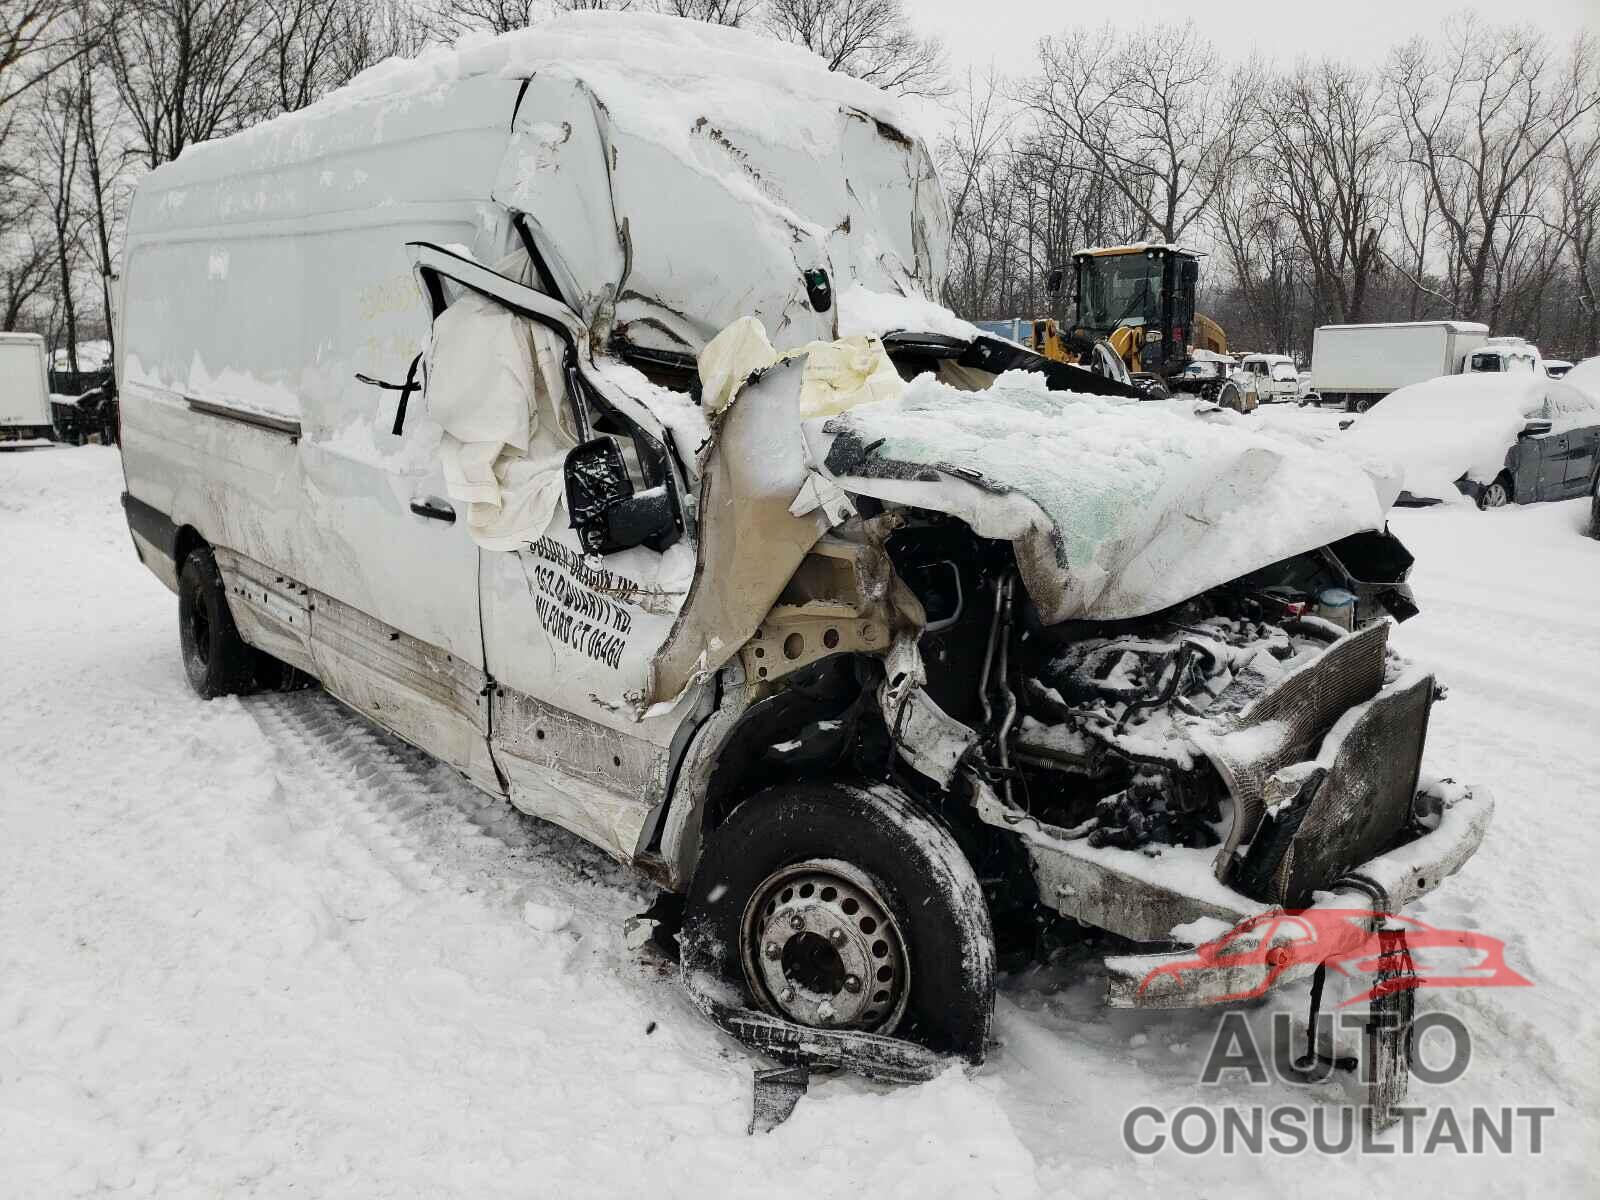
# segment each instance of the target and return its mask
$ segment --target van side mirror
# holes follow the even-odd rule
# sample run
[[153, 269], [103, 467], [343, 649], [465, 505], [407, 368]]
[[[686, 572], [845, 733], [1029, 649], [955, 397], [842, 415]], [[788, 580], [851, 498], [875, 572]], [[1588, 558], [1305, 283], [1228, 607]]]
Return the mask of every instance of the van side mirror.
[[680, 532], [676, 501], [670, 481], [637, 493], [616, 439], [601, 436], [579, 445], [568, 452], [564, 467], [567, 505], [572, 524], [586, 553], [608, 554], [643, 544], [660, 552], [675, 542]]
[[1531, 419], [1526, 422], [1519, 436], [1523, 437], [1540, 436], [1551, 433], [1553, 426], [1553, 421], [1546, 419]]

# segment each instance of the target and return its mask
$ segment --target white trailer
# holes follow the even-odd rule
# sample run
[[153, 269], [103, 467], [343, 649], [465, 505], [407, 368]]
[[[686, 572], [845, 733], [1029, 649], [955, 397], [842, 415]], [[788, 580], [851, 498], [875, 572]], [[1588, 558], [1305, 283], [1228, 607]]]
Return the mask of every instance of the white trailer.
[[1489, 341], [1489, 328], [1481, 323], [1456, 321], [1413, 322], [1322, 326], [1315, 330], [1312, 361], [1312, 385], [1324, 400], [1344, 403], [1349, 411], [1362, 412], [1382, 397], [1404, 386], [1463, 371], [1466, 358]]
[[0, 333], [0, 439], [47, 437], [52, 435], [46, 352], [43, 338], [35, 333]]

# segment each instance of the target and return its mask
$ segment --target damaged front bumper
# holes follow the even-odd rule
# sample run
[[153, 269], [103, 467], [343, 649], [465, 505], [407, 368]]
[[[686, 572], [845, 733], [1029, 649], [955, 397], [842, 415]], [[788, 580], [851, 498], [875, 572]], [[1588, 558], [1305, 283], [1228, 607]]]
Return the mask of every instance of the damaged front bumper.
[[[1095, 847], [1011, 809], [988, 787], [980, 784], [978, 813], [986, 822], [1021, 836], [1044, 903], [1063, 914], [1139, 942], [1183, 942], [1181, 928], [1234, 927], [1280, 907], [1251, 899], [1214, 878], [1211, 851], [1165, 846], [1157, 857], [1108, 847]], [[1413, 840], [1369, 860], [1316, 896], [1310, 910], [1369, 910], [1380, 914], [1397, 912], [1455, 873], [1477, 850], [1492, 818], [1493, 800], [1487, 789], [1455, 786], [1444, 796], [1431, 789], [1423, 795], [1440, 800], [1438, 825]], [[1223, 1003], [1253, 988], [1248, 968], [1211, 967], [1194, 972], [1163, 971], [1194, 958], [1192, 947], [1159, 953], [1107, 957], [1107, 1004], [1122, 1008], [1181, 1008]], [[1308, 977], [1316, 967], [1314, 961], [1290, 964], [1272, 978], [1272, 988]]]

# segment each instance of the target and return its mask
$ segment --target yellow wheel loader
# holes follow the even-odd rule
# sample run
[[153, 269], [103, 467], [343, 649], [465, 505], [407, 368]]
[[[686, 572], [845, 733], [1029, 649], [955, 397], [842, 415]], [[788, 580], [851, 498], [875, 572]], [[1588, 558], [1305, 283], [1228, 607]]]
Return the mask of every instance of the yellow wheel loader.
[[[1191, 379], [1184, 374], [1193, 362], [1227, 354], [1227, 337], [1218, 323], [1195, 311], [1199, 267], [1197, 254], [1169, 244], [1137, 244], [1080, 251], [1073, 255], [1072, 327], [1064, 331], [1053, 318], [1032, 322], [1033, 349], [1055, 361], [1090, 364], [1096, 343], [1103, 341], [1122, 360], [1134, 382], [1156, 397], [1180, 391], [1203, 393], [1216, 383], [1227, 385], [1227, 371], [1211, 371]], [[1239, 408], [1253, 407], [1245, 396], [1205, 396]], [[1048, 286], [1054, 294], [1062, 291], [1064, 271], [1052, 271]]]

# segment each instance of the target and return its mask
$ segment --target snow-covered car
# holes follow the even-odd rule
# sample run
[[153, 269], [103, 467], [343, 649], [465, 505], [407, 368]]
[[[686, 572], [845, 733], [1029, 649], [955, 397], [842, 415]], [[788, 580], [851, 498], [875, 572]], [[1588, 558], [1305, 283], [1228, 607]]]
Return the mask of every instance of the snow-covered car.
[[[369, 73], [318, 105], [186, 153], [141, 179], [129, 216], [120, 376], [129, 527], [140, 558], [178, 597], [180, 650], [191, 685], [202, 697], [282, 685], [296, 671], [497, 797], [578, 833], [681, 897], [683, 976], [692, 998], [724, 1028], [776, 1057], [910, 1079], [986, 1054], [999, 938], [1031, 947], [1043, 920], [1063, 917], [1168, 948], [1201, 918], [1243, 920], [1275, 906], [1375, 903], [1396, 912], [1461, 867], [1481, 840], [1493, 805], [1481, 788], [1438, 793], [1418, 777], [1435, 679], [1389, 652], [1391, 620], [1410, 616], [1409, 555], [1390, 534], [1375, 479], [1358, 464], [1195, 401], [1133, 402], [1139, 391], [984, 335], [937, 305], [949, 220], [931, 157], [891, 99], [800, 51], [728, 29], [651, 17], [587, 14]], [[1214, 1003], [1205, 989], [1159, 1003]]]
[[1451, 376], [1409, 386], [1390, 395], [1383, 403], [1355, 420], [1339, 442], [1340, 448], [1370, 461], [1391, 459], [1401, 476], [1399, 503], [1429, 504], [1466, 496], [1485, 508], [1568, 498], [1587, 493], [1600, 448], [1600, 401], [1567, 383], [1520, 371], [1512, 374]]
[[1241, 413], [1252, 411], [1258, 406], [1259, 396], [1254, 387], [1254, 381], [1240, 374], [1231, 359], [1201, 351], [1196, 351], [1192, 362], [1181, 372], [1169, 381], [1174, 394], [1195, 396]]
[[1600, 402], [1600, 357], [1592, 357], [1583, 360], [1573, 367], [1560, 380], [1565, 384], [1579, 389]]
[[1262, 403], [1274, 403], [1298, 401], [1302, 395], [1299, 374], [1293, 359], [1286, 355], [1272, 354], [1248, 354], [1240, 360], [1239, 370], [1249, 377]]

